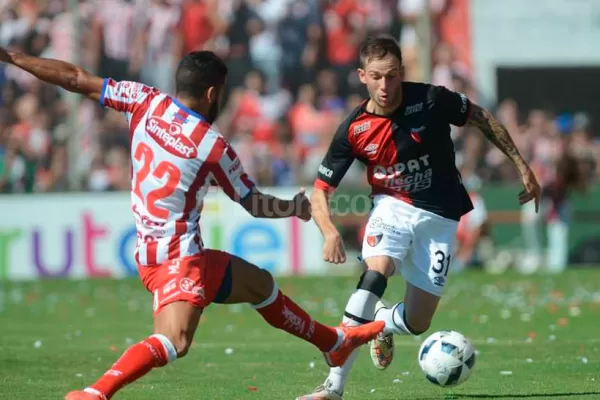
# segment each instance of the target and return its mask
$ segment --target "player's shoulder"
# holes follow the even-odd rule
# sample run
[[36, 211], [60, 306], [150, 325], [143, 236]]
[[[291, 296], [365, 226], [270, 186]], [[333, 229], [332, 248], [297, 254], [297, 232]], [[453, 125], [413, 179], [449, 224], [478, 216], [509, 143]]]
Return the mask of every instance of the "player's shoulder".
[[352, 124], [363, 114], [365, 113], [365, 107], [369, 99], [365, 99], [346, 116], [340, 123], [338, 128], [338, 132], [342, 131], [343, 132], [348, 133]]
[[441, 92], [448, 89], [442, 86], [421, 82], [412, 82], [408, 81], [403, 83], [403, 91], [404, 101], [408, 104], [421, 102], [425, 102], [429, 106], [434, 105], [438, 97]]

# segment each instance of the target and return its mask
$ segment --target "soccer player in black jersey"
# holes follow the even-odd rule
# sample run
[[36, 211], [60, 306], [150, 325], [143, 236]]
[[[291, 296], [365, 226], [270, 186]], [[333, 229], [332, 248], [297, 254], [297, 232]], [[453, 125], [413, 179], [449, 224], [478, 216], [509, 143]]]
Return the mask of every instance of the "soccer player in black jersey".
[[[367, 86], [370, 98], [354, 110], [339, 127], [319, 168], [314, 190], [311, 197], [313, 216], [324, 237], [323, 257], [328, 263], [344, 263], [346, 256], [341, 236], [331, 221], [329, 197], [355, 159], [366, 165], [373, 203], [363, 241], [362, 255], [366, 268], [345, 308], [343, 324], [358, 325], [375, 319], [387, 322], [384, 333], [370, 344], [371, 355], [375, 368], [386, 369], [393, 357], [393, 335], [419, 335], [428, 329], [447, 281], [458, 222], [473, 207], [456, 168], [454, 148], [450, 135], [450, 125], [461, 126], [467, 125], [479, 128], [486, 138], [510, 158], [521, 173], [524, 190], [517, 196], [521, 205], [534, 199], [537, 211], [540, 197], [540, 187], [533, 172], [520, 154], [506, 129], [487, 111], [469, 100], [464, 94], [453, 92], [443, 87], [404, 81], [401, 50], [394, 38], [381, 36], [368, 39], [360, 49], [361, 67], [357, 70], [361, 82]], [[345, 382], [358, 349], [342, 367], [332, 368], [326, 381], [312, 393], [298, 398], [302, 400], [342, 399]], [[387, 286], [387, 279], [397, 273], [402, 274], [407, 282], [404, 300], [388, 308], [380, 300]]]

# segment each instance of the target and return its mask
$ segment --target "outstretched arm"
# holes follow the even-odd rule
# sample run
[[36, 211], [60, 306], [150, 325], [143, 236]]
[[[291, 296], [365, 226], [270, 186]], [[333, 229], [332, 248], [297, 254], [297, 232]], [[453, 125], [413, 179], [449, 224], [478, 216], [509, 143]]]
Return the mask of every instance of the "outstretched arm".
[[83, 69], [67, 62], [51, 59], [40, 58], [10, 51], [0, 48], [0, 62], [11, 64], [30, 73], [44, 82], [59, 86], [68, 91], [85, 95], [95, 100], [99, 100], [103, 86], [103, 79], [92, 75]]
[[536, 178], [528, 163], [524, 160], [506, 128], [494, 117], [485, 109], [475, 104], [471, 104], [471, 116], [466, 125], [479, 128], [489, 141], [505, 154], [516, 166], [521, 173], [524, 187], [524, 191], [519, 194], [519, 199], [521, 205], [535, 199], [536, 213], [539, 205], [541, 190]]
[[530, 168], [519, 152], [508, 131], [500, 122], [485, 109], [478, 105], [472, 103], [471, 117], [466, 125], [479, 128], [489, 141], [499, 149], [516, 165], [521, 173]]
[[310, 203], [305, 194], [303, 189], [291, 200], [286, 200], [267, 194], [260, 192], [255, 186], [249, 195], [239, 202], [249, 214], [257, 218], [275, 219], [284, 218], [297, 217], [305, 221], [309, 221], [311, 217]]

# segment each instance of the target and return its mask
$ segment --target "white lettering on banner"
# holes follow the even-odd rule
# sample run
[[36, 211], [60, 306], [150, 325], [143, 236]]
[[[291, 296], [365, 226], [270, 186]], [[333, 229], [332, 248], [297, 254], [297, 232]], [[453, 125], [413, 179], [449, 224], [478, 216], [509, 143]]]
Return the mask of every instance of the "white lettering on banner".
[[383, 184], [387, 187], [398, 191], [409, 192], [416, 192], [430, 188], [432, 183], [432, 175], [433, 171], [430, 167], [429, 158], [429, 153], [416, 159], [409, 160], [405, 163], [398, 163], [388, 167], [382, 166], [375, 166], [373, 172], [373, 177], [377, 180], [384, 180]]
[[[139, 277], [134, 253], [138, 239], [130, 193], [124, 192], [52, 195], [42, 193], [32, 197], [15, 194], [0, 197], [0, 207], [3, 211], [0, 238], [3, 254], [0, 258], [0, 277], [9, 280], [35, 280], [48, 277], [81, 278], [107, 277], [112, 278]], [[315, 223], [302, 224], [292, 219], [260, 220], [251, 216], [241, 207], [237, 206], [221, 191], [210, 191], [205, 199], [202, 214], [202, 241], [207, 248], [218, 248], [257, 264], [277, 276], [316, 274], [326, 273], [327, 265], [314, 249], [322, 247], [322, 237]], [[263, 192], [282, 198], [294, 198], [300, 187], [267, 188]], [[167, 224], [157, 229], [152, 220], [145, 220], [149, 231], [165, 231], [167, 235], [175, 227]], [[158, 293], [159, 300], [179, 291], [178, 287], [164, 295], [162, 286]], [[180, 272], [173, 264], [166, 272], [171, 272], [168, 282]], [[147, 235], [143, 229], [141, 235]]]
[[160, 146], [174, 155], [188, 159], [196, 158], [197, 154], [197, 149], [191, 139], [183, 134], [181, 125], [171, 123], [155, 117], [150, 117], [145, 128], [151, 137], [155, 139]]
[[333, 170], [330, 169], [325, 167], [321, 164], [318, 169], [320, 173], [329, 178], [331, 178], [333, 174]]

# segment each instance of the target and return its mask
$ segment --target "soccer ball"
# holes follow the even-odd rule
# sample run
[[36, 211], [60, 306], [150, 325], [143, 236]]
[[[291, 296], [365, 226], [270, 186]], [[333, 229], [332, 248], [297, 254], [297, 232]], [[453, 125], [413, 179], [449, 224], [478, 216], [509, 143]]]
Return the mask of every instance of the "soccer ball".
[[456, 386], [466, 381], [471, 374], [475, 363], [475, 349], [465, 336], [455, 331], [439, 331], [429, 336], [421, 345], [418, 355], [418, 360], [421, 368], [430, 382], [443, 387], [447, 387]]

